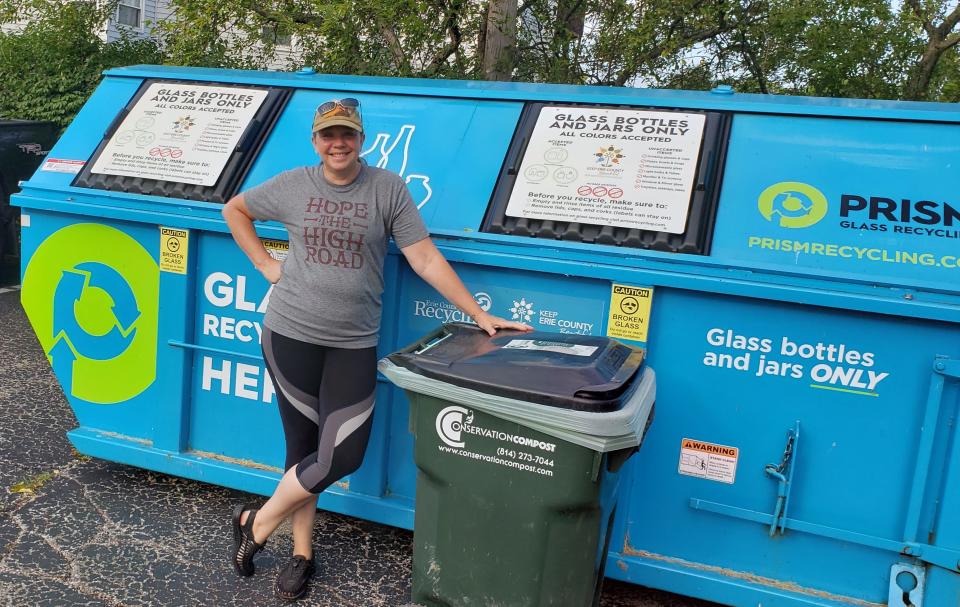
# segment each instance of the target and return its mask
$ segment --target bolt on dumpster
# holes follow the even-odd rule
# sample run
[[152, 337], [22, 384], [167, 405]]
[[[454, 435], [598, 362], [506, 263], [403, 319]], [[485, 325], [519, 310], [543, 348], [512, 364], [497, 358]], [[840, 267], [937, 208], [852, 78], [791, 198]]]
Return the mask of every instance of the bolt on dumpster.
[[[614, 339], [645, 350], [645, 364], [656, 372], [656, 416], [638, 453], [618, 470], [616, 509], [601, 562], [608, 577], [734, 605], [949, 607], [960, 593], [960, 443], [957, 439], [960, 300], [957, 196], [960, 111], [951, 104], [812, 99], [740, 94], [394, 79], [138, 66], [112, 70], [13, 201], [22, 211], [22, 304], [78, 419], [70, 439], [81, 453], [263, 494], [271, 493], [283, 466], [281, 429], [258, 345], [267, 284], [234, 246], [218, 211], [227, 198], [286, 169], [316, 161], [307, 135], [313, 111], [320, 101], [349, 94], [366, 108], [365, 162], [402, 175], [436, 242], [485, 309], [555, 334]], [[320, 497], [320, 507], [392, 525], [413, 528], [417, 480], [409, 399], [384, 377], [379, 384], [371, 445], [362, 468]], [[462, 316], [409, 270], [395, 248], [387, 257], [380, 353], [383, 358]], [[332, 225], [317, 237], [317, 260], [351, 264], [349, 238]], [[281, 225], [258, 226], [267, 249], [281, 260], [289, 251]], [[414, 427], [439, 445], [455, 436], [452, 423], [436, 424]], [[553, 455], [530, 444], [511, 443], [504, 461]], [[560, 445], [552, 438], [484, 424], [476, 427]]]

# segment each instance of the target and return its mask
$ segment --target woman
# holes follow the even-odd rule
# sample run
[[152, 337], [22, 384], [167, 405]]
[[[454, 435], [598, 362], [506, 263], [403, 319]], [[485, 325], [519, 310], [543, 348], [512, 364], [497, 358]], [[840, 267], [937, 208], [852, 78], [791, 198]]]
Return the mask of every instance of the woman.
[[[258, 510], [241, 504], [233, 513], [234, 548], [232, 562], [239, 576], [254, 574], [253, 558], [282, 520], [290, 516], [294, 542], [293, 559], [279, 571], [275, 591], [281, 597], [292, 601], [304, 595], [315, 568], [311, 541], [317, 494], [360, 467], [371, 428], [376, 376], [376, 355], [383, 285], [383, 266], [388, 240], [392, 237], [415, 272], [491, 335], [500, 327], [529, 331], [532, 327], [490, 315], [480, 308], [432, 241], [402, 179], [393, 173], [366, 165], [358, 156], [364, 140], [359, 101], [349, 98], [321, 103], [313, 119], [312, 142], [322, 164], [290, 170], [229, 200], [222, 212], [236, 242], [268, 281], [275, 284], [265, 316], [262, 343], [265, 362], [275, 386], [286, 443], [286, 471], [271, 498]], [[270, 256], [255, 233], [254, 220], [277, 220], [287, 227], [290, 249], [283, 264]]]

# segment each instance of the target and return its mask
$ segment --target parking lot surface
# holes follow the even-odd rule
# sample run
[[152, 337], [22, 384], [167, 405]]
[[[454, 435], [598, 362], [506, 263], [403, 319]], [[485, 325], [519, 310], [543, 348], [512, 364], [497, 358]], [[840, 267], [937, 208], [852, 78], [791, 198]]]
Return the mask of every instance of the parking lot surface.
[[[273, 605], [288, 604], [272, 595], [273, 578], [292, 548], [287, 528], [281, 527], [255, 561], [259, 573], [248, 579], [238, 579], [226, 558], [230, 544], [229, 513], [235, 503], [263, 498], [220, 487], [82, 456], [73, 450], [65, 435], [77, 423], [23, 312], [17, 289], [0, 289], [0, 474], [0, 606], [93, 606]], [[398, 607], [410, 605], [411, 532], [320, 511], [313, 537], [318, 568], [310, 594], [297, 604], [322, 607]], [[713, 604], [608, 580], [601, 607], [717, 607]]]

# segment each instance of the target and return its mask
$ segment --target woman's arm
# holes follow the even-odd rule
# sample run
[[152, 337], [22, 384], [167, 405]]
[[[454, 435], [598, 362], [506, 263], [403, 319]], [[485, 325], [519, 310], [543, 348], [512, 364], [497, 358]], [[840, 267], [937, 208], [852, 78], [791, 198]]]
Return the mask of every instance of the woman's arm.
[[222, 209], [222, 214], [237, 244], [255, 266], [271, 284], [275, 283], [280, 280], [282, 264], [270, 256], [257, 235], [253, 224], [254, 220], [247, 207], [242, 194], [238, 194], [229, 200]]
[[477, 325], [492, 335], [499, 329], [505, 328], [532, 332], [532, 327], [523, 323], [509, 321], [492, 315], [482, 310], [450, 265], [428, 237], [401, 249], [401, 251], [416, 273], [460, 310], [473, 318]]

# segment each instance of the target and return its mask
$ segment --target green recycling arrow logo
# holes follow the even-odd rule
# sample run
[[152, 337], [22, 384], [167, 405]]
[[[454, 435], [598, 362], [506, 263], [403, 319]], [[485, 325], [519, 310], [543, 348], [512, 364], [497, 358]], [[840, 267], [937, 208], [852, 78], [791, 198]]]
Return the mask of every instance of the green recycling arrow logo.
[[24, 308], [65, 392], [80, 399], [99, 404], [123, 402], [143, 392], [155, 380], [158, 317], [159, 271], [157, 263], [146, 249], [130, 236], [112, 227], [88, 223], [65, 227], [52, 234], [38, 246], [25, 270], [21, 297]]
[[780, 227], [791, 228], [804, 228], [814, 225], [824, 218], [828, 209], [827, 199], [817, 188], [801, 182], [780, 182], [765, 189], [758, 198], [758, 208], [760, 212], [768, 221], [777, 223]]

